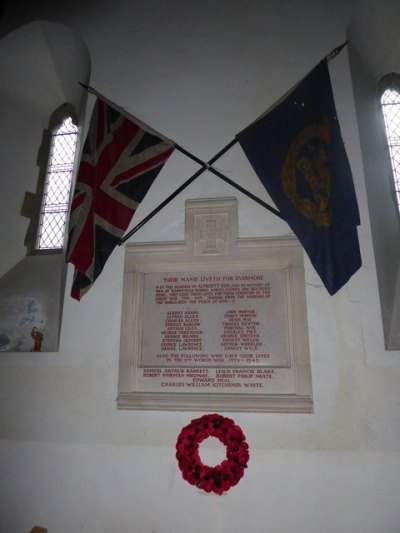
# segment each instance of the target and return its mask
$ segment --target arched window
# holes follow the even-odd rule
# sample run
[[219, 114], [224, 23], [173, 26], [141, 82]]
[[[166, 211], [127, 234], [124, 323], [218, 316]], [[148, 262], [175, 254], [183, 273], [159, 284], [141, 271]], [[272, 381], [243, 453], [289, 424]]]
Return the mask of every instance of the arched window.
[[51, 141], [43, 195], [39, 221], [39, 225], [36, 248], [40, 250], [59, 249], [63, 248], [72, 180], [77, 142], [78, 128], [74, 123], [71, 116], [67, 116], [53, 131]]
[[387, 141], [391, 162], [394, 185], [396, 193], [397, 204], [400, 212], [400, 78], [396, 76], [395, 79], [392, 74], [388, 80], [382, 80], [381, 85], [381, 96], [380, 101], [385, 123]]

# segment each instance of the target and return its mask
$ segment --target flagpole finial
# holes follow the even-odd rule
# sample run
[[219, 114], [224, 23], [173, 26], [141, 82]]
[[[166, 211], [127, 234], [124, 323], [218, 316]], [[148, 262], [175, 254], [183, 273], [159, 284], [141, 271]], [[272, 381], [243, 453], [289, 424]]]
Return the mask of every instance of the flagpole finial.
[[86, 91], [92, 94], [97, 95], [97, 91], [92, 87], [81, 82], [78, 82]]
[[328, 61], [329, 61], [335, 58], [349, 42], [349, 40], [346, 40], [344, 43], [338, 46], [331, 51], [326, 57]]

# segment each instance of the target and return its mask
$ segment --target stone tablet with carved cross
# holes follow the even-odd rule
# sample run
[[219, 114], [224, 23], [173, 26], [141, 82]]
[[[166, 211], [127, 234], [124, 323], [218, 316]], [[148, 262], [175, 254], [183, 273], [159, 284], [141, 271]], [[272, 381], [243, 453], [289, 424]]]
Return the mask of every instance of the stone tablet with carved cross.
[[120, 356], [118, 407], [124, 409], [200, 410], [287, 412], [312, 412], [311, 378], [302, 247], [295, 238], [238, 238], [237, 202], [235, 198], [187, 200], [185, 215], [185, 242], [130, 243], [126, 246]]

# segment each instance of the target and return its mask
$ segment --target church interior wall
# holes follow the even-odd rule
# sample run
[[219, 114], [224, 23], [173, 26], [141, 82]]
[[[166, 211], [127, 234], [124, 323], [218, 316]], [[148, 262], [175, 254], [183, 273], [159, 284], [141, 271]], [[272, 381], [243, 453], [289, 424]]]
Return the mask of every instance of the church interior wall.
[[[72, 267], [67, 268], [58, 350], [42, 352], [0, 352], [0, 532], [25, 533], [37, 523], [51, 532], [181, 533], [262, 531], [312, 533], [395, 533], [399, 532], [400, 443], [400, 351], [385, 349], [378, 276], [387, 272], [375, 256], [389, 254], [386, 243], [373, 244], [377, 218], [398, 243], [398, 236], [383, 204], [375, 214], [371, 188], [379, 158], [368, 168], [368, 143], [375, 142], [375, 135], [361, 135], [376, 125], [365, 100], [372, 97], [378, 59], [369, 57], [360, 36], [372, 22], [363, 12], [374, 2], [338, 1], [240, 1], [220, 2], [119, 0], [115, 3], [38, 2], [18, 12], [19, 2], [5, 2], [0, 45], [0, 66], [6, 82], [0, 88], [2, 183], [0, 218], [0, 281], [25, 258], [24, 240], [29, 221], [20, 214], [26, 190], [34, 193], [38, 177], [37, 152], [51, 113], [66, 100], [77, 108], [84, 137], [94, 99], [79, 90], [78, 81], [87, 82], [123, 108], [207, 160], [302, 78], [322, 57], [352, 34], [355, 40], [329, 65], [341, 129], [351, 165], [361, 214], [359, 234], [363, 266], [335, 296], [329, 296], [305, 255], [304, 260], [314, 408], [314, 414], [229, 413], [245, 432], [250, 449], [249, 466], [239, 484], [221, 497], [204, 493], [182, 480], [175, 458], [175, 441], [182, 427], [202, 413], [179, 411], [128, 411], [116, 409], [124, 259], [124, 246], [116, 248], [99, 279], [80, 303], [70, 298]], [[133, 236], [131, 242], [178, 241], [184, 238], [185, 199], [237, 196], [240, 237], [291, 235], [288, 225], [209, 173], [205, 173]], [[136, 212], [132, 226], [139, 222], [199, 168], [178, 153], [170, 159]], [[272, 202], [237, 145], [215, 165], [232, 179], [268, 203]], [[400, 16], [395, 2], [384, 0], [392, 17], [384, 16], [384, 24], [398, 27]], [[208, 449], [211, 461], [219, 462], [218, 453]], [[390, 280], [395, 283], [397, 270], [391, 267]], [[398, 36], [387, 31], [399, 48]]]

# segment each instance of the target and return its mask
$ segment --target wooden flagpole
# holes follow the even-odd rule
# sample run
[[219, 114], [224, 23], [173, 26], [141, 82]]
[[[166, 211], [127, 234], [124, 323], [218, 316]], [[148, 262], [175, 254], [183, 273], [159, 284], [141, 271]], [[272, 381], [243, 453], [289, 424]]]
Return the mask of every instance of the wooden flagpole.
[[[236, 137], [222, 149], [212, 158], [206, 163], [173, 141], [172, 142], [177, 150], [199, 164], [201, 168], [179, 187], [140, 222], [123, 237], [119, 240], [118, 245], [121, 245], [142, 227], [172, 200], [177, 196], [205, 171], [209, 171], [259, 204], [283, 220], [284, 218], [279, 211], [268, 204], [242, 187], [213, 167], [212, 164], [216, 161], [238, 142]], [[152, 128], [131, 115], [125, 110], [112, 102], [99, 93], [92, 87], [80, 82], [78, 83], [90, 93], [103, 100], [123, 114], [131, 118], [136, 122], [143, 125], [144, 129], [152, 131], [155, 134], [169, 141], [170, 140]], [[342, 51], [349, 41], [347, 41], [332, 50], [325, 58], [329, 61], [333, 59]]]
[[183, 149], [181, 149], [182, 153], [193, 159], [203, 166], [168, 197], [138, 224], [128, 232], [125, 236], [121, 238], [118, 244], [121, 245], [135, 233], [171, 201], [177, 196], [199, 176], [204, 172], [208, 170], [239, 190], [264, 207], [273, 212], [281, 218], [283, 218], [277, 210], [267, 204], [251, 193], [250, 193], [240, 186], [222, 174], [211, 166], [214, 162], [218, 159], [236, 143], [236, 139], [229, 143], [212, 158], [206, 163], [195, 157], [194, 155], [192, 158], [190, 153]]
[[[118, 245], [122, 244], [135, 233], [187, 187], [199, 176], [205, 171], [209, 171], [259, 204], [283, 220], [282, 215], [274, 208], [236, 183], [216, 169], [212, 167], [212, 164], [221, 157], [233, 146], [237, 143], [236, 138], [229, 143], [207, 162], [203, 161], [190, 152], [173, 141], [171, 141], [177, 150], [199, 164], [202, 167], [195, 173], [175, 191], [169, 196], [137, 225], [133, 228], [123, 237], [119, 240]], [[112, 102], [92, 87], [79, 82], [82, 87], [90, 93], [101, 99], [118, 111], [142, 126], [147, 130], [162, 138], [169, 139], [138, 119], [122, 108]]]

